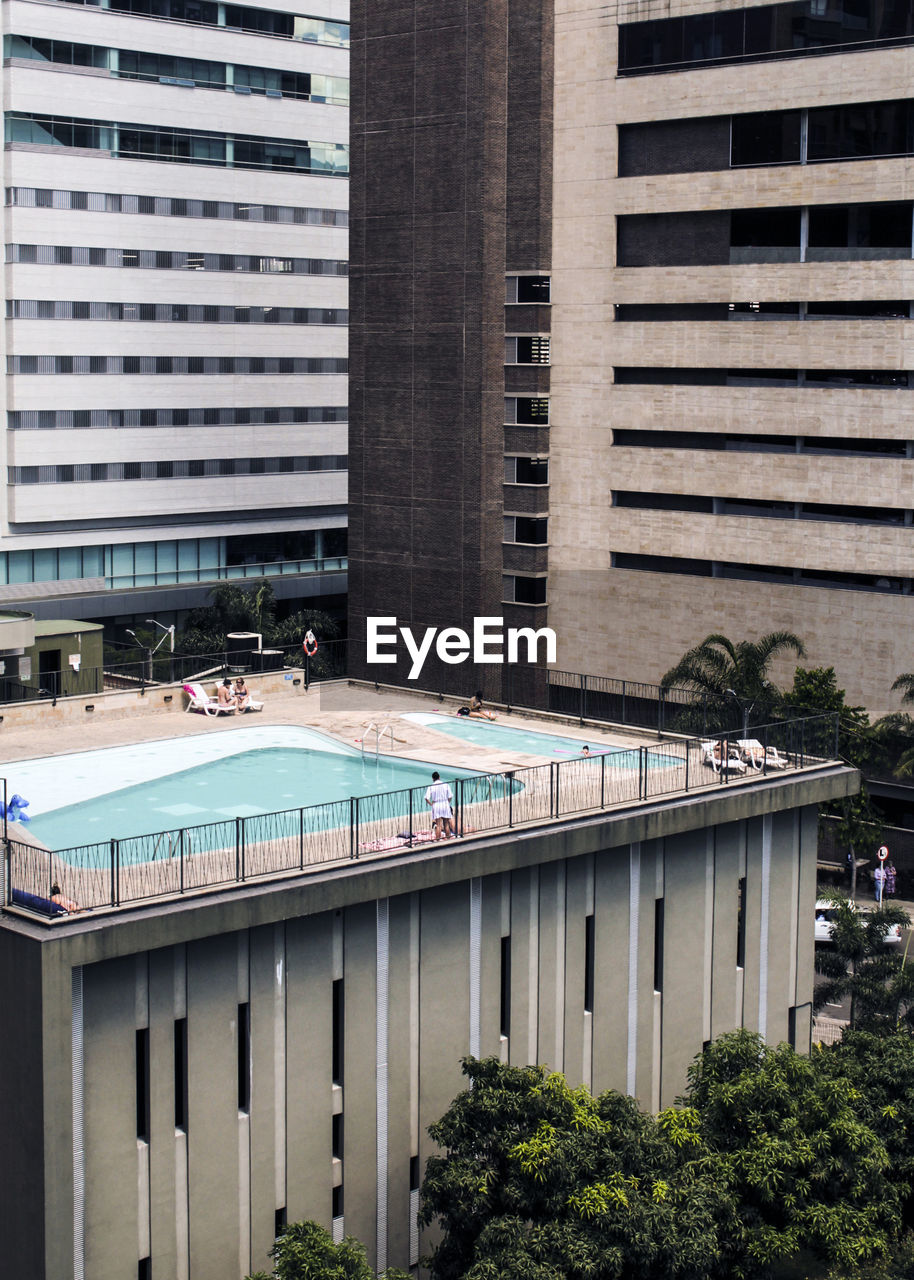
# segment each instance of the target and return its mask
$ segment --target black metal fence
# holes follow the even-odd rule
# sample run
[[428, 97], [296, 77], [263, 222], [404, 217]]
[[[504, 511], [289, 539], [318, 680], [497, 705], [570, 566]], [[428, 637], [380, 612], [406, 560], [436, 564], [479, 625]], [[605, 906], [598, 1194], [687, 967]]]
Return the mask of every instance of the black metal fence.
[[[52, 891], [55, 885], [82, 910], [108, 908], [290, 874], [426, 845], [434, 838], [423, 786], [368, 796], [48, 851], [12, 838], [8, 840], [6, 901], [49, 917], [62, 914]], [[685, 739], [610, 751], [503, 772], [452, 779], [457, 834], [463, 837], [632, 804], [810, 766], [836, 757], [838, 716], [828, 715], [772, 724], [756, 730], [750, 742], [723, 734], [709, 740]]]
[[14, 678], [0, 678], [0, 703], [47, 701], [54, 703], [60, 698], [94, 696], [102, 693], [135, 689], [143, 691], [148, 687], [210, 677], [225, 672], [255, 674], [292, 667], [303, 670], [305, 685], [318, 680], [344, 676], [346, 672], [346, 641], [330, 641], [320, 645], [315, 655], [309, 655], [299, 644], [245, 653], [243, 663], [238, 655], [226, 650], [205, 654], [158, 653], [125, 660], [113, 656], [100, 667], [81, 667], [78, 671], [69, 666], [59, 671], [42, 672], [40, 682], [26, 683]]

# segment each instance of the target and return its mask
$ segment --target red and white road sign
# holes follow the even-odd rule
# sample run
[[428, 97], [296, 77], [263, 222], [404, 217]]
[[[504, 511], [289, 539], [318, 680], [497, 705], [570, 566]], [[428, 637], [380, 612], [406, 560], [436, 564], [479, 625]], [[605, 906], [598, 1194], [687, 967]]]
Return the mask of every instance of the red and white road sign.
[[883, 845], [877, 851], [877, 856], [881, 861], [885, 861], [889, 855], [889, 851], [887, 846]]

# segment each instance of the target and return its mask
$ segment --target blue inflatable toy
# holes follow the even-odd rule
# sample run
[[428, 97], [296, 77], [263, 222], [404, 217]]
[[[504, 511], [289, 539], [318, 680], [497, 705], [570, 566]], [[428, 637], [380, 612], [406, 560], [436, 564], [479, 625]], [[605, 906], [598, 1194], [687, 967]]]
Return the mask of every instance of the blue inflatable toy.
[[30, 822], [30, 816], [23, 811], [29, 806], [29, 801], [15, 793], [10, 799], [4, 810], [4, 803], [0, 799], [0, 819], [6, 816], [10, 822], [25, 823]]

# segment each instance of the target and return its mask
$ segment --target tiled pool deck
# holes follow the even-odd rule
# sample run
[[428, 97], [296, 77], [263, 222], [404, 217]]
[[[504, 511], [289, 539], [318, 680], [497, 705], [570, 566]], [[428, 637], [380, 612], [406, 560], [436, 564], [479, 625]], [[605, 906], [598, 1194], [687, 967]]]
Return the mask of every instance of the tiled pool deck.
[[[4, 762], [194, 735], [231, 733], [242, 727], [269, 725], [304, 725], [321, 730], [357, 747], [369, 723], [393, 726], [395, 754], [410, 758], [443, 762], [483, 772], [500, 772], [507, 768], [540, 763], [550, 757], [487, 749], [434, 732], [429, 728], [399, 718], [405, 712], [430, 712], [441, 706], [443, 714], [453, 713], [457, 703], [440, 703], [432, 696], [337, 682], [309, 689], [265, 694], [263, 713], [213, 717], [183, 712], [184, 694], [177, 695], [182, 701], [178, 708], [139, 710], [78, 723], [56, 723], [49, 714], [47, 725], [0, 725], [0, 777]], [[656, 734], [618, 729], [583, 729], [574, 720], [517, 714], [499, 714], [498, 723], [578, 738], [591, 746], [628, 747], [657, 742]], [[382, 749], [390, 752], [390, 736], [385, 734]], [[369, 749], [374, 752], [374, 732]]]
[[[656, 734], [593, 726], [551, 716], [499, 715], [499, 723], [577, 739], [596, 753], [617, 748], [640, 761], [634, 766], [597, 753], [593, 760], [531, 754], [501, 745], [485, 747], [436, 732], [434, 725], [403, 719], [404, 713], [437, 710], [437, 698], [339, 681], [306, 691], [289, 686], [264, 697], [263, 713], [215, 718], [168, 708], [100, 718], [89, 722], [0, 726], [0, 776], [16, 777], [3, 763], [199, 735], [226, 735], [248, 726], [291, 725], [312, 727], [356, 748], [364, 738], [373, 755], [378, 725], [383, 752], [495, 776], [518, 771], [516, 783], [497, 778], [457, 791], [460, 835], [476, 840], [508, 829], [582, 818], [653, 801], [666, 801], [729, 786], [765, 785], [767, 776], [755, 771], [722, 777], [703, 762], [697, 741], [659, 744]], [[28, 830], [11, 828], [10, 888], [45, 898], [55, 877], [82, 906], [95, 910], [118, 910], [129, 903], [171, 898], [255, 879], [270, 880], [356, 859], [371, 862], [429, 842], [421, 787], [404, 808], [404, 791], [227, 823], [152, 836], [95, 845], [78, 863], [29, 847]], [[787, 774], [821, 766], [829, 754], [827, 732], [817, 755], [809, 737], [791, 758]], [[453, 715], [456, 704], [440, 704], [441, 715]], [[767, 778], [785, 776], [774, 769]]]

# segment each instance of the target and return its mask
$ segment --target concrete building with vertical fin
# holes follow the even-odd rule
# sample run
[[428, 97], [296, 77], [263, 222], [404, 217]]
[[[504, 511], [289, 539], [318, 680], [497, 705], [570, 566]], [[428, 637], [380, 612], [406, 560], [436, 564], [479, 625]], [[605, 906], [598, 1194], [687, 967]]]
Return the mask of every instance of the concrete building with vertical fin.
[[354, 45], [354, 150], [352, 356], [352, 631], [375, 612], [465, 625], [474, 611], [547, 622], [557, 633], [563, 670], [654, 681], [710, 631], [740, 639], [787, 628], [804, 638], [810, 665], [833, 665], [850, 698], [879, 715], [896, 705], [889, 686], [910, 664], [914, 437], [911, 406], [912, 206], [912, 11], [905, 2], [798, 0], [780, 4], [615, 2], [605, 5], [484, 5], [454, 14], [432, 6], [366, 8]]
[[513, 1064], [546, 1063], [576, 1084], [627, 1091], [650, 1109], [672, 1103], [684, 1087], [688, 1065], [707, 1040], [740, 1025], [806, 1050], [810, 1043], [818, 803], [853, 791], [857, 775], [836, 761], [797, 760], [796, 770], [669, 795], [437, 845], [313, 866], [288, 874], [44, 921], [13, 905], [0, 917], [0, 1085], [9, 1117], [0, 1137], [0, 1224], [9, 1274], [42, 1280], [231, 1279], [268, 1267], [268, 1252], [283, 1223], [310, 1218], [364, 1241], [372, 1266], [414, 1268], [427, 1245], [417, 1234], [418, 1190], [431, 1146], [427, 1131], [463, 1086], [460, 1057], [491, 1054]]

